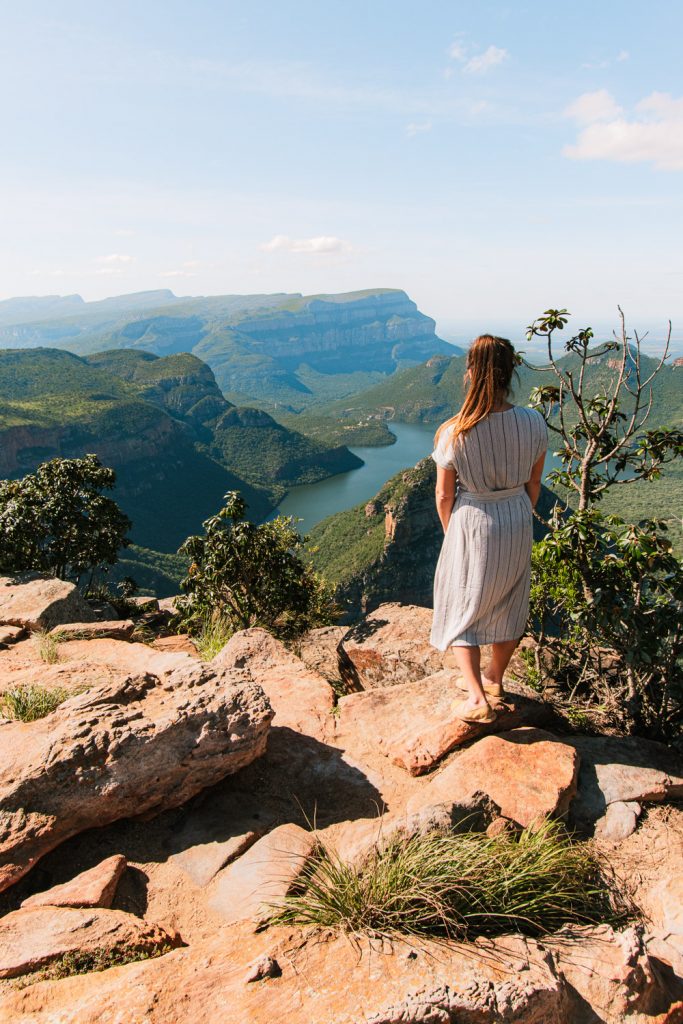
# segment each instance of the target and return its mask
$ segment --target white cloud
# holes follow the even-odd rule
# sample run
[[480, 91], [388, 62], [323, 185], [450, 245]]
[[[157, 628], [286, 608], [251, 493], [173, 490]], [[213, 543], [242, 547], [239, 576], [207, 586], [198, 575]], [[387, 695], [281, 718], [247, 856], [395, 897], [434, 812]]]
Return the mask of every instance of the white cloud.
[[618, 54], [616, 59], [619, 63], [629, 59], [630, 55], [629, 51], [622, 49]]
[[179, 268], [160, 272], [160, 276], [164, 278], [192, 278], [197, 276], [195, 272], [197, 268], [201, 266], [201, 261], [197, 260], [191, 260], [183, 262]]
[[565, 116], [572, 118], [581, 124], [591, 124], [595, 122], [616, 118], [621, 114], [622, 110], [611, 95], [605, 88], [597, 91], [582, 94], [565, 109]]
[[467, 54], [466, 47], [461, 39], [456, 39], [451, 45], [448, 50], [448, 55], [453, 59], [461, 61], [465, 61]]
[[586, 94], [568, 108], [568, 112], [584, 101], [578, 108], [578, 113], [584, 112], [583, 120], [575, 111], [572, 115], [583, 125], [575, 144], [565, 146], [562, 151], [564, 156], [577, 160], [605, 160], [619, 162], [652, 162], [656, 168], [667, 170], [683, 170], [683, 98], [674, 98], [670, 94], [654, 92], [637, 104], [631, 117], [623, 116], [621, 110], [607, 94], [614, 106], [610, 113], [607, 102], [595, 102], [593, 112], [600, 115], [587, 119], [586, 114], [591, 112], [591, 105], [585, 98], [596, 94]]
[[509, 55], [507, 50], [491, 44], [487, 49], [480, 54], [474, 56], [468, 60], [463, 69], [463, 73], [474, 74], [483, 74], [489, 71], [493, 67], [503, 62]]
[[407, 137], [411, 138], [417, 135], [431, 131], [433, 126], [431, 121], [429, 120], [423, 122], [412, 122], [407, 125], [405, 131]]
[[268, 252], [285, 251], [296, 253], [323, 254], [342, 251], [350, 248], [344, 240], [334, 236], [316, 236], [308, 238], [297, 239], [284, 235], [275, 235], [270, 241], [261, 245], [261, 249]]
[[97, 258], [96, 262], [108, 266], [117, 266], [130, 264], [135, 261], [133, 255], [114, 253]]

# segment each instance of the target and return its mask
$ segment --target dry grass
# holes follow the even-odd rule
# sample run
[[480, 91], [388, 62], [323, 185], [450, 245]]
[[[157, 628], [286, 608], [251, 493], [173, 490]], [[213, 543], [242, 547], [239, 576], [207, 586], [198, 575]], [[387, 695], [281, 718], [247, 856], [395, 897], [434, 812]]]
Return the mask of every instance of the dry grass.
[[0, 695], [0, 712], [7, 718], [24, 722], [31, 722], [44, 717], [53, 711], [68, 698], [74, 695], [75, 691], [62, 688], [48, 688], [35, 685], [20, 685], [10, 688]]

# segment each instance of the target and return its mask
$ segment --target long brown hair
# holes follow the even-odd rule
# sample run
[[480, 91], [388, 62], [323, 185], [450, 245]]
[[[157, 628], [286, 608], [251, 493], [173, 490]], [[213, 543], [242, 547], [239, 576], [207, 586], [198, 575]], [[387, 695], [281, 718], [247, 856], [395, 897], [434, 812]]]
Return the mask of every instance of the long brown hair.
[[455, 444], [459, 435], [463, 435], [493, 411], [494, 406], [509, 395], [513, 376], [517, 362], [517, 357], [511, 342], [507, 339], [483, 333], [475, 339], [468, 350], [464, 383], [466, 390], [464, 401], [458, 413], [440, 425], [435, 435], [434, 444], [438, 444], [439, 437], [444, 430], [453, 425], [452, 443]]

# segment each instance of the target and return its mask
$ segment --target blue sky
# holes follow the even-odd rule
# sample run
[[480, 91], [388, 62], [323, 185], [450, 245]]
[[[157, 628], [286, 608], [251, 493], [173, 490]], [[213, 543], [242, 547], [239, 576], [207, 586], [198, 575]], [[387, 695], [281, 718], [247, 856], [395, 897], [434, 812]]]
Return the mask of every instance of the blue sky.
[[609, 323], [620, 302], [635, 325], [660, 333], [667, 316], [683, 322], [681, 232], [683, 157], [683, 86], [680, 64], [683, 6], [675, 0], [542, 3], [384, 2], [174, 2], [4, 2], [0, 4], [0, 85], [3, 156], [0, 166], [0, 296], [80, 292], [86, 299], [163, 286], [183, 294], [297, 291], [306, 293], [381, 286], [403, 287], [447, 334], [461, 325], [521, 325], [550, 304], [568, 306], [582, 322]]

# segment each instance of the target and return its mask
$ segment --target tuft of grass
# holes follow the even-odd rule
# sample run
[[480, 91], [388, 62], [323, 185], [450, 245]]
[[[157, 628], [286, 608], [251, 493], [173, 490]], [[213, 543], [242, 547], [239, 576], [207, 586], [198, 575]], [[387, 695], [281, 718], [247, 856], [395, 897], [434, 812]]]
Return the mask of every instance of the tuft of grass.
[[228, 620], [223, 617], [207, 617], [202, 624], [198, 633], [191, 637], [203, 661], [208, 661], [218, 654], [234, 633], [234, 629]]
[[322, 845], [303, 874], [300, 888], [280, 905], [273, 923], [335, 927], [351, 932], [421, 935], [460, 940], [517, 931], [533, 937], [549, 933], [566, 924], [617, 923], [627, 917], [628, 909], [621, 896], [609, 886], [589, 845], [571, 841], [560, 823], [545, 819], [517, 835], [506, 833], [490, 837], [485, 834], [432, 831], [418, 836], [396, 836], [356, 865], [344, 863]]
[[62, 688], [48, 688], [35, 685], [19, 685], [10, 688], [0, 695], [0, 711], [5, 717], [24, 722], [31, 722], [44, 717], [53, 711], [64, 701], [69, 697], [74, 695], [75, 691]]
[[58, 635], [52, 634], [45, 630], [41, 630], [34, 634], [34, 642], [37, 643], [39, 655], [42, 661], [48, 664], [53, 664], [59, 661], [59, 653], [58, 648], [60, 640]]

